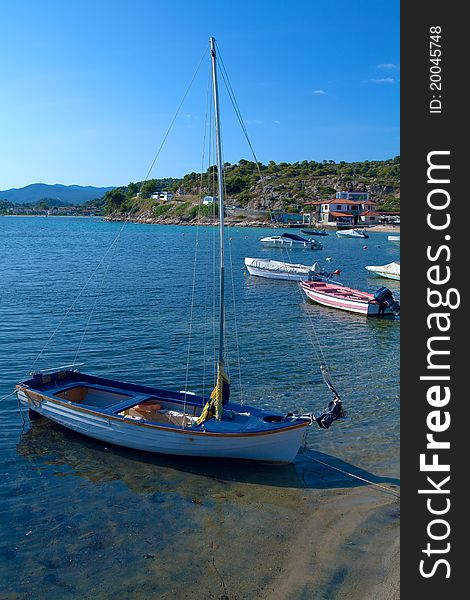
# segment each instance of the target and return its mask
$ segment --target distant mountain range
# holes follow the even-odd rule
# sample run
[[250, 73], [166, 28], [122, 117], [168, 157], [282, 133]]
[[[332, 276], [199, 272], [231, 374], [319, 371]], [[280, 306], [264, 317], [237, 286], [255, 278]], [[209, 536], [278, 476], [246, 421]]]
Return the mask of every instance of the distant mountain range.
[[69, 186], [59, 184], [49, 185], [50, 184], [34, 183], [21, 188], [16, 188], [0, 191], [0, 200], [7, 200], [11, 202], [20, 204], [36, 202], [45, 199], [59, 200], [65, 204], [81, 204], [94, 199], [100, 198], [108, 191], [114, 189], [114, 187], [102, 187], [71, 185]]

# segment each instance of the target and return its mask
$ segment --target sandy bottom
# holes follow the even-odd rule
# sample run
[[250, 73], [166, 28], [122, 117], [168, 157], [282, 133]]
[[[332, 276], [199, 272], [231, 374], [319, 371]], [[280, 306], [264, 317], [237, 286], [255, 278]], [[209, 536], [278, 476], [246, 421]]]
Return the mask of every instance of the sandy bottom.
[[291, 540], [289, 552], [282, 562], [281, 572], [268, 585], [261, 597], [277, 600], [286, 599], [362, 599], [369, 598], [391, 600], [399, 598], [399, 530], [398, 521], [399, 511], [398, 502], [370, 489], [357, 489], [344, 492], [331, 491], [323, 495], [321, 504], [304, 519], [302, 530]]
[[[255, 598], [270, 600], [355, 599], [395, 600], [399, 598], [399, 511], [397, 478], [380, 477], [324, 453], [309, 450], [299, 455], [294, 464], [283, 467], [152, 457], [146, 458], [120, 449], [108, 449], [77, 437], [45, 424], [27, 432], [18, 446], [20, 454], [36, 462], [36, 479], [22, 482], [29, 489], [28, 503], [21, 505], [13, 494], [9, 540], [0, 550], [0, 596], [2, 600], [120, 599], [127, 600], [251, 600]], [[350, 476], [346, 472], [374, 481], [374, 486]], [[47, 426], [48, 438], [40, 433]]]

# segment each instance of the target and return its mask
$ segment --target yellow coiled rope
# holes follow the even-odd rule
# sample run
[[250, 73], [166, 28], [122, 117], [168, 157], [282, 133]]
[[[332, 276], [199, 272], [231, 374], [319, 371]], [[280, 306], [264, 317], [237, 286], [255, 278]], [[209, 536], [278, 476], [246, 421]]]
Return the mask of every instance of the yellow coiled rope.
[[216, 420], [221, 420], [223, 411], [224, 397], [224, 391], [226, 392], [227, 400], [228, 401], [229, 388], [230, 382], [228, 377], [225, 372], [223, 363], [218, 364], [217, 380], [216, 385], [213, 390], [208, 401], [205, 405], [199, 418], [195, 423], [195, 425], [199, 425], [209, 419], [215, 416]]

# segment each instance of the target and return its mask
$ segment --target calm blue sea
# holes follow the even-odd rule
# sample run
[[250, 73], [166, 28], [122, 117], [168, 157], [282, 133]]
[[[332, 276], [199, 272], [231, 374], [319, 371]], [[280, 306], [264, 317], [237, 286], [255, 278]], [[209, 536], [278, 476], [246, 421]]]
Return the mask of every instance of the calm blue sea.
[[[274, 535], [281, 553], [286, 525], [298, 509], [298, 498], [314, 503], [325, 490], [360, 485], [349, 477], [307, 461], [308, 454], [376, 481], [395, 483], [398, 476], [399, 419], [399, 321], [373, 320], [307, 303], [295, 283], [258, 279], [245, 274], [244, 257], [263, 257], [341, 269], [341, 282], [370, 292], [385, 284], [399, 299], [399, 282], [370, 277], [364, 267], [399, 259], [399, 247], [387, 241], [386, 233], [371, 233], [369, 239], [339, 239], [333, 234], [321, 238], [323, 251], [292, 250], [288, 257], [279, 249], [262, 248], [259, 239], [273, 230], [234, 228], [227, 230], [227, 311], [227, 353], [234, 397], [251, 404], [287, 411], [292, 409], [321, 410], [332, 396], [321, 381], [319, 363], [322, 352], [350, 417], [327, 431], [309, 428], [308, 451], [291, 466], [278, 468], [147, 456], [111, 447], [80, 437], [42, 419], [30, 423], [27, 414], [21, 415], [14, 395], [0, 403], [0, 460], [2, 479], [0, 494], [0, 597], [5, 598], [150, 598], [194, 597], [181, 592], [205, 574], [205, 564], [213, 564], [214, 585], [224, 591], [219, 575], [257, 563], [262, 570], [262, 547], [252, 544], [237, 547], [257, 532], [267, 545]], [[217, 230], [211, 227], [158, 226], [112, 223], [90, 218], [0, 217], [0, 396], [4, 397], [29, 370], [83, 362], [82, 371], [173, 389], [209, 393], [213, 384], [213, 363], [218, 327], [212, 309], [216, 303], [213, 249], [218, 248]], [[216, 568], [214, 556], [225, 542], [230, 548], [229, 557]], [[250, 598], [250, 589], [240, 585], [238, 598]]]

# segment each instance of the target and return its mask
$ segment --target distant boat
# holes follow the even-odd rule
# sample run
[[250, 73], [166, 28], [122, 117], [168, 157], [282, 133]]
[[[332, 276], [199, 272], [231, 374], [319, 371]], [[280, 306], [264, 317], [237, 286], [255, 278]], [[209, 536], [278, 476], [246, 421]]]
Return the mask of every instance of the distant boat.
[[273, 279], [296, 281], [321, 280], [330, 278], [334, 275], [339, 274], [339, 270], [329, 273], [324, 271], [317, 262], [310, 266], [299, 264], [295, 264], [267, 259], [255, 258], [245, 258], [245, 264], [250, 275]]
[[322, 305], [351, 312], [363, 314], [369, 317], [376, 317], [397, 316], [401, 313], [399, 304], [393, 297], [392, 293], [386, 287], [381, 287], [373, 294], [368, 293], [332, 283], [309, 281], [299, 283], [306, 294], [308, 298]]
[[282, 233], [284, 234], [273, 236], [269, 236], [261, 239], [260, 242], [267, 246], [278, 247], [301, 247], [316, 250], [322, 249], [322, 244], [316, 240], [304, 238], [296, 234], [288, 233]]
[[336, 235], [339, 237], [356, 238], [368, 238], [368, 234], [364, 230], [350, 229], [346, 229], [348, 230], [344, 230], [336, 231]]
[[379, 266], [366, 266], [365, 268], [370, 272], [379, 276], [387, 278], [396, 280], [400, 280], [400, 261], [395, 261], [385, 265]]
[[389, 235], [388, 237], [388, 241], [394, 242], [396, 243], [400, 243], [400, 236], [393, 235]]
[[310, 230], [302, 229], [301, 232], [307, 235], [316, 236], [327, 236], [330, 234], [324, 230], [316, 230], [318, 229]]

